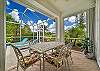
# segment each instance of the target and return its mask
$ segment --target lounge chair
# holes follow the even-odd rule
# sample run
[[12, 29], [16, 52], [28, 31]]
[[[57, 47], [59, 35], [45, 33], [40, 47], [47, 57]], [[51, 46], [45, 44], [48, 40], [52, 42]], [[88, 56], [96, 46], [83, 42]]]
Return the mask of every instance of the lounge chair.
[[29, 44], [28, 38], [24, 38], [21, 42], [16, 42], [15, 45], [17, 48], [22, 47], [30, 45]]
[[34, 39], [30, 40], [30, 44], [34, 44], [38, 43], [38, 39], [32, 40]]

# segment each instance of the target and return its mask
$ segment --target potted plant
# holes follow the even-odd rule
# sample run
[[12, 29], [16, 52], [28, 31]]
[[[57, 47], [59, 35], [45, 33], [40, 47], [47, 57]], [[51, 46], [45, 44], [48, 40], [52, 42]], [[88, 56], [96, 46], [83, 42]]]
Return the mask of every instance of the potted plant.
[[94, 50], [94, 46], [93, 41], [88, 38], [84, 38], [86, 39], [82, 40], [82, 44], [81, 48], [84, 53], [85, 54], [87, 58], [92, 59], [96, 58], [95, 57], [94, 54], [95, 54]]

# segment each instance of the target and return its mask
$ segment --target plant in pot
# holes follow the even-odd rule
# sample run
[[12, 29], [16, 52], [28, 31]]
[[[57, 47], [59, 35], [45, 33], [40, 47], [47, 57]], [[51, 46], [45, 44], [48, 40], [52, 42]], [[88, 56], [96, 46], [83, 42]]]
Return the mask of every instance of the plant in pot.
[[86, 39], [82, 40], [82, 44], [81, 48], [84, 53], [85, 54], [87, 58], [91, 59], [95, 59], [95, 55], [93, 54], [95, 54], [93, 41], [88, 38], [84, 38]]

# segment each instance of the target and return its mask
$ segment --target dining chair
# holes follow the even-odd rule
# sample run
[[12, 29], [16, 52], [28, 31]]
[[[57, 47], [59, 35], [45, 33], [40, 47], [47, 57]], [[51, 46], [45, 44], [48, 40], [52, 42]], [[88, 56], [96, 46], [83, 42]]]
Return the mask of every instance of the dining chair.
[[[29, 67], [33, 65], [35, 63], [40, 60], [40, 62], [41, 64], [40, 55], [37, 53], [30, 54], [26, 56], [23, 56], [20, 50], [15, 46], [11, 44], [10, 44], [13, 48], [17, 58], [17, 71], [18, 71], [19, 65], [23, 70], [24, 71]], [[40, 69], [41, 71], [41, 66]]]
[[64, 46], [66, 49], [64, 50], [66, 50], [68, 55], [69, 55], [71, 62], [73, 65], [72, 53], [73, 42], [71, 42]]
[[64, 49], [63, 47], [59, 49], [59, 53], [58, 50], [56, 53], [56, 51], [50, 54], [47, 54], [46, 52], [45, 59], [46, 61], [52, 65], [56, 67], [57, 71], [60, 69], [58, 68], [61, 68], [65, 63], [65, 67], [67, 67], [66, 64], [68, 65], [68, 70], [70, 71], [68, 59], [65, 59], [65, 53], [66, 55], [65, 47]]

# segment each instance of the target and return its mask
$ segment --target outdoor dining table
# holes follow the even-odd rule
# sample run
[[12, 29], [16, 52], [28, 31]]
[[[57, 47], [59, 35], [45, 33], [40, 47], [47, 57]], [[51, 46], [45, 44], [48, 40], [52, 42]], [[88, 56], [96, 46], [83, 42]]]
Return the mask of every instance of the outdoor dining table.
[[[42, 43], [38, 43], [30, 46], [30, 47], [41, 54], [42, 54], [43, 62], [43, 71], [45, 71], [45, 67], [44, 58], [45, 51], [46, 52], [50, 50], [52, 50], [60, 46], [63, 46], [64, 44], [64, 42], [40, 42]], [[41, 66], [40, 65], [40, 67], [41, 67]], [[41, 70], [41, 69], [40, 68], [40, 70]]]

